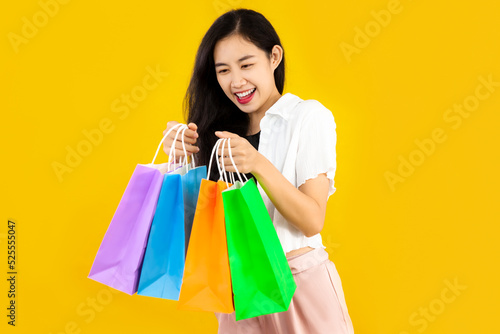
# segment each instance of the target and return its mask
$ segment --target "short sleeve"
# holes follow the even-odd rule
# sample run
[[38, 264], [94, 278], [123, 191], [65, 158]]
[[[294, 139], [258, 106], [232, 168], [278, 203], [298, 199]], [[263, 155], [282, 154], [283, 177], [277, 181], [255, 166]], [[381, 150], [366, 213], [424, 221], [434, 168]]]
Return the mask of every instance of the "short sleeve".
[[336, 132], [336, 124], [332, 113], [318, 101], [314, 100], [307, 100], [303, 102], [301, 122], [299, 135], [296, 165], [296, 175], [297, 187], [305, 183], [308, 179], [312, 179], [324, 172], [330, 181], [328, 196], [329, 197], [335, 192], [334, 179], [336, 168], [336, 143], [337, 139]]

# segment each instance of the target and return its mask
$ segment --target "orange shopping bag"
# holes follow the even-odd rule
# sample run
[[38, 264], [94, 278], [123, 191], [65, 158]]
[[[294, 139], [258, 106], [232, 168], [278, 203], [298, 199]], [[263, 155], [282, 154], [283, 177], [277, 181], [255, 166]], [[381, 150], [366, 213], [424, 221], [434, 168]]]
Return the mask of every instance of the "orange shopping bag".
[[[185, 261], [184, 274], [177, 306], [178, 309], [228, 313], [232, 313], [234, 308], [227, 245], [223, 202], [221, 192], [233, 184], [220, 180], [216, 182], [209, 180], [209, 173], [206, 179], [202, 179], [189, 243]], [[220, 143], [219, 141], [212, 152], [212, 156], [215, 151]], [[212, 157], [211, 159], [208, 170], [210, 174]], [[220, 173], [222, 179], [223, 173]]]

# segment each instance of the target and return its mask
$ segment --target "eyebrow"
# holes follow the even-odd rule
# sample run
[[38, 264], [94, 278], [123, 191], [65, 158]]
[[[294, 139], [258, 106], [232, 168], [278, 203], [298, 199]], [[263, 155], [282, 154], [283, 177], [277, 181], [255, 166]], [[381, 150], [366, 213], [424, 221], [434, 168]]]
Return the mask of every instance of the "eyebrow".
[[[240, 62], [241, 62], [252, 57], [256, 57], [253, 55], [246, 55], [244, 56], [237, 61]], [[227, 65], [228, 64], [222, 63], [217, 63], [216, 62], [215, 67]]]

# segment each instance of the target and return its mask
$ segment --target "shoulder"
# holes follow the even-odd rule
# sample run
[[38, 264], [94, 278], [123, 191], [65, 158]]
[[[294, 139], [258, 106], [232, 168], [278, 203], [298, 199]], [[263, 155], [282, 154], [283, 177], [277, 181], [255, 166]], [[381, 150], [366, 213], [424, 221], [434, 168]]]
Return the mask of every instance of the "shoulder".
[[282, 116], [288, 122], [288, 126], [293, 128], [294, 130], [298, 130], [304, 127], [311, 128], [311, 126], [322, 129], [332, 128], [336, 128], [334, 116], [331, 111], [320, 102], [314, 99], [303, 99], [298, 96], [287, 92], [284, 107], [280, 109], [283, 111]]
[[308, 100], [303, 100], [298, 103], [295, 109], [296, 116], [298, 122], [305, 123], [311, 123], [313, 122], [319, 124], [326, 125], [331, 127], [335, 127], [335, 121], [334, 116], [330, 110], [317, 100], [313, 99], [306, 99]]

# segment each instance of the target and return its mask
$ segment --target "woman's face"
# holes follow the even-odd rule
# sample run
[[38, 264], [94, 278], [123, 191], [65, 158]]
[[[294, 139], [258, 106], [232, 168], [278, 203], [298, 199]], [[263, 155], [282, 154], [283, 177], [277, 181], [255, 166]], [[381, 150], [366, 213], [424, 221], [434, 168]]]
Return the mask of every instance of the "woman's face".
[[277, 45], [274, 46], [271, 57], [269, 59], [265, 52], [253, 44], [244, 39], [239, 35], [233, 35], [217, 42], [214, 51], [215, 70], [218, 82], [228, 98], [236, 104], [241, 111], [248, 113], [263, 113], [279, 99], [280, 95], [276, 87], [274, 76], [274, 70], [279, 64], [282, 58], [282, 48]]

